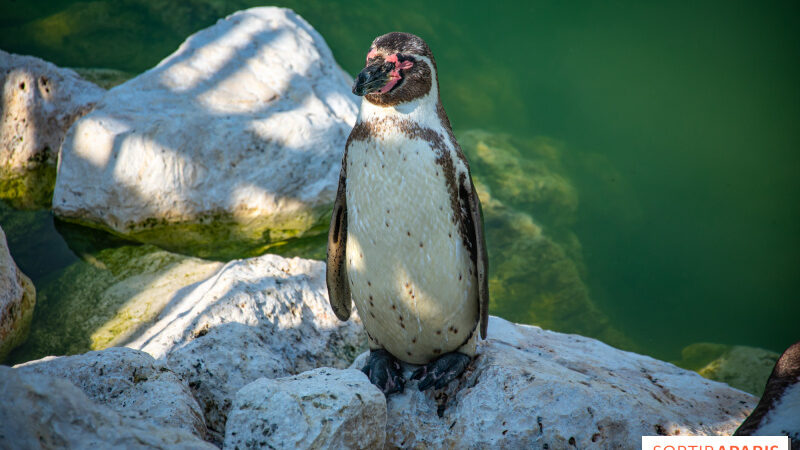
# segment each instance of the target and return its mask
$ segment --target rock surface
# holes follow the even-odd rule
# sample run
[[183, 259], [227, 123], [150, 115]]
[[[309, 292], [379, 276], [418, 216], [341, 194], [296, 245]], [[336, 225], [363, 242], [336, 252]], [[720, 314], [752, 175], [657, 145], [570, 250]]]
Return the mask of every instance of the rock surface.
[[[756, 400], [753, 396], [652, 358], [618, 350], [592, 339], [546, 331], [537, 327], [514, 324], [491, 316], [487, 341], [481, 342], [478, 348], [479, 355], [460, 379], [443, 390], [418, 392], [415, 381], [407, 383], [405, 392], [388, 399], [387, 448], [542, 448], [546, 445], [550, 448], [629, 448], [638, 446], [642, 435], [730, 435], [754, 407]], [[365, 353], [357, 359], [352, 367], [360, 368], [367, 358]], [[406, 375], [410, 374], [411, 366], [406, 366]]]
[[75, 120], [89, 112], [105, 91], [94, 84], [82, 79], [72, 69], [60, 68], [36, 57], [11, 54], [0, 50], [0, 84], [2, 91], [0, 98], [0, 160], [0, 197], [12, 202], [15, 206], [29, 208], [49, 206], [55, 179], [55, 169], [58, 153], [65, 135]]
[[4, 231], [0, 227], [0, 364], [10, 351], [24, 342], [28, 335], [36, 301], [36, 294], [34, 286], [30, 279], [19, 270], [11, 256], [8, 247]]
[[3, 406], [0, 410], [0, 443], [11, 443], [11, 448], [126, 448], [203, 449], [214, 450], [214, 446], [197, 438], [192, 434], [177, 428], [157, 427], [146, 421], [130, 419], [121, 416], [111, 409], [94, 403], [79, 389], [65, 379], [36, 373], [23, 374], [9, 367], [0, 366], [0, 402]]
[[288, 259], [275, 255], [231, 261], [206, 280], [187, 287], [179, 292], [159, 316], [157, 321], [127, 346], [145, 351], [158, 358], [165, 358], [172, 369], [188, 383], [204, 411], [207, 425], [215, 441], [222, 442], [226, 418], [237, 391], [247, 384], [261, 377], [276, 378], [292, 375], [322, 366], [345, 368], [366, 346], [366, 338], [356, 315], [347, 322], [340, 322], [329, 308], [325, 280], [325, 265], [320, 262], [296, 258]]
[[94, 403], [78, 388], [65, 379], [36, 373], [26, 373], [0, 365], [0, 443], [11, 443], [12, 448], [114, 448], [207, 449], [214, 450], [214, 446], [181, 429], [155, 426], [147, 421], [126, 418], [109, 408]]
[[23, 377], [33, 374], [43, 374], [66, 379], [78, 387], [94, 402], [112, 409], [125, 418], [147, 420], [158, 426], [179, 428], [200, 438], [205, 438], [206, 429], [202, 411], [186, 385], [162, 362], [157, 362], [147, 353], [127, 348], [115, 347], [100, 351], [95, 351], [80, 355], [64, 357], [50, 357], [16, 366], [17, 374]]
[[245, 386], [238, 392], [226, 425], [224, 449], [264, 448], [279, 449], [311, 448], [320, 449], [359, 448], [367, 449], [382, 448], [385, 440], [386, 416], [386, 398], [360, 371], [322, 368], [290, 377], [272, 380], [261, 378]]
[[255, 8], [236, 13], [187, 39], [177, 51], [147, 72], [109, 91], [93, 112], [75, 123], [64, 142], [53, 204], [55, 214], [67, 219], [97, 225], [150, 244], [203, 256], [228, 257], [262, 253], [270, 243], [324, 231], [335, 191], [344, 143], [356, 116], [357, 108], [347, 75], [339, 68], [322, 37], [307, 22], [289, 10], [277, 8]]
[[63, 269], [45, 286], [39, 291], [39, 305], [28, 341], [11, 356], [16, 363], [51, 355], [70, 355], [122, 345], [134, 338], [155, 321], [162, 309], [187, 286], [206, 279], [221, 267], [222, 263], [204, 260], [171, 253], [151, 246], [124, 245], [82, 254], [85, 260], [78, 261]]

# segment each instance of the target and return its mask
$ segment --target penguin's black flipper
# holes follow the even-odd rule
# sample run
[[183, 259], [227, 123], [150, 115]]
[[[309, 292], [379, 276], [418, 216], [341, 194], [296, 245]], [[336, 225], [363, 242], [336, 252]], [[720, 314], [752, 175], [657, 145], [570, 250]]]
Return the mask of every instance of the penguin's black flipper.
[[383, 349], [371, 350], [367, 362], [362, 370], [367, 376], [372, 384], [379, 388], [386, 396], [396, 392], [403, 392], [404, 388], [405, 380], [402, 375], [402, 370], [398, 360], [387, 351]]
[[343, 321], [347, 321], [351, 314], [352, 303], [349, 283], [346, 270], [347, 220], [346, 187], [346, 163], [347, 153], [345, 149], [339, 182], [328, 235], [327, 252], [326, 280], [329, 296], [329, 302], [337, 318]]
[[448, 383], [462, 374], [472, 359], [466, 354], [456, 352], [452, 352], [443, 355], [439, 358], [421, 367], [415, 371], [411, 378], [413, 380], [420, 380], [418, 387], [421, 392], [431, 387], [438, 389], [445, 387]]
[[471, 260], [473, 261], [478, 283], [478, 302], [480, 322], [480, 335], [482, 339], [486, 338], [488, 326], [488, 311], [489, 301], [488, 278], [488, 259], [484, 235], [481, 205], [470, 176], [469, 175], [460, 179], [459, 194], [462, 202], [466, 201], [467, 216], [466, 221], [467, 232], [470, 243]]

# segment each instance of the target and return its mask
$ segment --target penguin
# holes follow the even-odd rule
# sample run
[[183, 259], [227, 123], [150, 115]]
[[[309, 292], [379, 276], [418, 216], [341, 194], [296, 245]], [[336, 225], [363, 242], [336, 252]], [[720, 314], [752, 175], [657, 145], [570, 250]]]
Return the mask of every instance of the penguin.
[[487, 278], [488, 263], [484, 237], [481, 206], [472, 181], [469, 166], [452, 130], [440, 99], [436, 62], [426, 42], [413, 34], [393, 32], [374, 39], [366, 56], [366, 64], [353, 83], [353, 93], [363, 97], [356, 123], [346, 142], [328, 238], [326, 279], [331, 307], [340, 320], [346, 321], [351, 313], [351, 298], [367, 331], [370, 353], [363, 371], [385, 395], [403, 391], [406, 382], [399, 361], [421, 366], [412, 374], [420, 390], [443, 388], [463, 372], [475, 355], [478, 332], [484, 340], [487, 332], [489, 296]]
[[733, 436], [789, 436], [792, 450], [800, 450], [800, 340], [787, 349], [777, 361], [767, 382], [763, 396], [756, 407], [735, 432]]

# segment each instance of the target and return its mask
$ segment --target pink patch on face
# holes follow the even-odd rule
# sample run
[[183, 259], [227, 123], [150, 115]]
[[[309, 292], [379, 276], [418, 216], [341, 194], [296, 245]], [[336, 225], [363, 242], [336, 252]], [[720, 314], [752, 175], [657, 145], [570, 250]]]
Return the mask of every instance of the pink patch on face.
[[394, 63], [395, 67], [389, 74], [389, 82], [382, 88], [378, 91], [382, 94], [387, 92], [391, 90], [399, 81], [402, 78], [399, 71], [413, 67], [413, 62], [407, 61], [399, 62], [397, 54], [393, 54], [384, 58], [384, 61]]
[[378, 52], [377, 49], [373, 49], [369, 51], [366, 57], [367, 62], [376, 56]]

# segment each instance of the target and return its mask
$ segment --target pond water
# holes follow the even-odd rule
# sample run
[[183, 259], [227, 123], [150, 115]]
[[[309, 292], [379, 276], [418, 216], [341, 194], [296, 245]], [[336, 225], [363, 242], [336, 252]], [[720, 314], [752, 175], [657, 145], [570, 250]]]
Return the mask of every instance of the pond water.
[[[507, 318], [598, 337], [613, 344], [674, 361], [684, 346], [697, 342], [751, 345], [780, 352], [800, 337], [800, 202], [800, 122], [799, 2], [689, 2], [669, 5], [650, 2], [436, 2], [410, 1], [335, 2], [279, 1], [273, 4], [294, 8], [324, 36], [341, 66], [352, 75], [360, 71], [369, 42], [376, 36], [395, 29], [418, 34], [428, 42], [437, 59], [444, 106], [482, 184], [500, 204], [486, 213], [493, 275], [491, 311]], [[7, 0], [0, 5], [0, 49], [35, 55], [62, 66], [114, 68], [135, 74], [150, 68], [173, 51], [190, 34], [235, 11], [260, 4], [252, 1], [39, 1]], [[18, 263], [40, 288], [50, 275], [77, 260], [47, 212], [22, 212], [2, 207], [0, 219]], [[548, 239], [532, 243], [519, 225], [527, 220]], [[537, 187], [549, 192], [536, 198]]]

